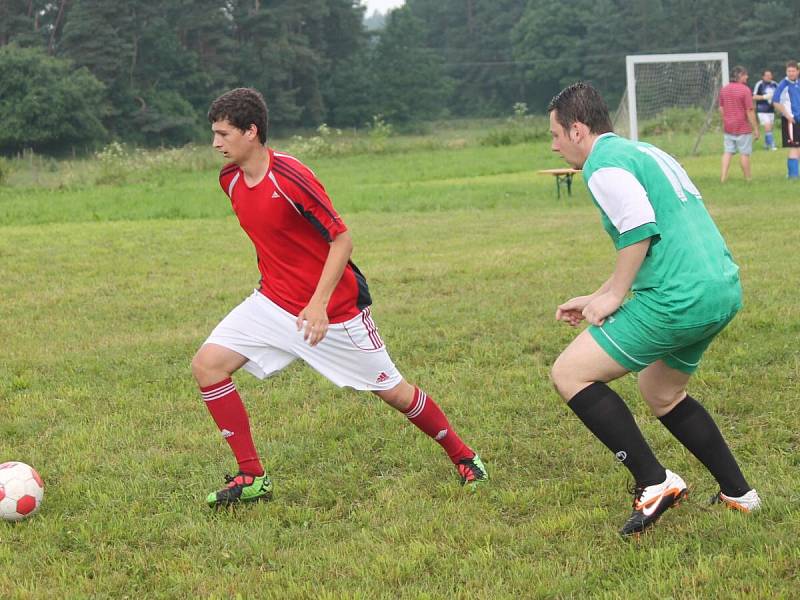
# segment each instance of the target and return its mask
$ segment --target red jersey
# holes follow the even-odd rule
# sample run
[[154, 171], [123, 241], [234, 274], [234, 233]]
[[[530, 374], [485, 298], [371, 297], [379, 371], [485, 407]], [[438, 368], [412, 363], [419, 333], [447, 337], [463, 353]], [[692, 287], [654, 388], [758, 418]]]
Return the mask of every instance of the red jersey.
[[720, 90], [719, 99], [719, 104], [723, 111], [723, 124], [724, 132], [728, 134], [735, 135], [747, 134], [752, 132], [752, 128], [747, 116], [747, 111], [753, 109], [753, 105], [752, 94], [750, 90], [744, 83], [734, 82], [726, 85]]
[[[255, 245], [261, 279], [259, 291], [276, 304], [295, 316], [308, 304], [316, 288], [329, 252], [329, 243], [347, 229], [335, 210], [324, 188], [312, 171], [294, 157], [268, 149], [269, 166], [266, 176], [253, 187], [247, 185], [242, 170], [234, 163], [224, 166], [220, 173], [220, 185], [229, 197], [241, 226]], [[327, 312], [330, 323], [343, 322], [356, 316], [372, 302], [365, 278], [352, 262], [348, 262], [343, 274], [328, 303]]]

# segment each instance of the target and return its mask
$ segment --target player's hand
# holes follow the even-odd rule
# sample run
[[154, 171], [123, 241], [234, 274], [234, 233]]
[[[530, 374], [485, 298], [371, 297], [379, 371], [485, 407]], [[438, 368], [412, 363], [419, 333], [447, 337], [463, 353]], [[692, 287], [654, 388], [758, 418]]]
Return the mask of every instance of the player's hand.
[[591, 300], [584, 308], [582, 312], [583, 317], [591, 324], [597, 326], [601, 326], [605, 321], [606, 317], [614, 313], [622, 304], [624, 297], [620, 297], [609, 291], [599, 295]]
[[592, 295], [586, 295], [573, 298], [558, 306], [555, 315], [556, 320], [565, 322], [573, 327], [577, 326], [584, 318], [582, 312], [585, 307], [592, 299]]
[[304, 330], [304, 340], [308, 341], [309, 345], [313, 347], [323, 340], [327, 333], [329, 323], [326, 308], [322, 303], [311, 303], [298, 313], [296, 324], [298, 331]]
[[760, 136], [760, 132], [757, 130], [755, 130], [753, 134], [754, 138], [754, 140], [758, 140]]

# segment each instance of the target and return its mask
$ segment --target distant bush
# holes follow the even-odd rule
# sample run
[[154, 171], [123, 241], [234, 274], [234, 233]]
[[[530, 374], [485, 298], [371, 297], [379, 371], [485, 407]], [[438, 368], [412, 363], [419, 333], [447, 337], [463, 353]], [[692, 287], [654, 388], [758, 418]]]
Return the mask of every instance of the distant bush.
[[513, 108], [513, 115], [507, 119], [502, 127], [491, 131], [478, 140], [482, 146], [505, 146], [539, 141], [547, 138], [549, 127], [549, 120], [542, 116], [528, 114], [527, 104], [518, 101]]
[[0, 47], [0, 151], [11, 154], [27, 149], [55, 151], [77, 146], [93, 145], [106, 137], [107, 133], [100, 120], [104, 112], [105, 86], [84, 67], [76, 69], [70, 61], [50, 56], [40, 49], [19, 47], [13, 44]]
[[372, 117], [372, 121], [368, 126], [368, 135], [371, 143], [377, 151], [382, 151], [385, 149], [388, 138], [392, 136], [393, 132], [392, 125], [386, 122], [382, 115], [375, 115]]
[[140, 148], [131, 148], [118, 142], [112, 142], [94, 155], [100, 170], [95, 177], [95, 184], [119, 184], [134, 178], [146, 180], [162, 178], [172, 172], [192, 172], [213, 169], [220, 166], [219, 157], [208, 148], [189, 145], [178, 148], [166, 148], [147, 150]]
[[7, 180], [10, 173], [10, 161], [8, 161], [2, 157], [0, 157], [0, 185], [4, 185]]
[[56, 188], [80, 187], [96, 184], [120, 185], [132, 181], [164, 181], [173, 172], [198, 172], [219, 169], [223, 161], [210, 146], [189, 145], [179, 148], [144, 149], [131, 147], [117, 142], [113, 142], [86, 158], [66, 159], [57, 159], [28, 150], [16, 158], [0, 159], [0, 166], [5, 184], [10, 186]]
[[[696, 134], [700, 132], [707, 118], [707, 113], [704, 109], [697, 107], [689, 107], [683, 108], [675, 107], [666, 109], [653, 118], [644, 120], [639, 127], [640, 135], [658, 135], [676, 133]], [[719, 111], [713, 110], [711, 117], [710, 129], [716, 129], [719, 124]]]
[[[393, 126], [386, 122], [381, 115], [375, 115], [367, 126], [366, 136], [357, 134], [345, 137], [340, 129], [332, 129], [324, 123], [317, 128], [315, 135], [305, 137], [298, 135], [293, 136], [285, 146], [287, 151], [302, 158], [312, 158], [371, 153], [381, 153], [391, 150], [388, 141], [393, 134]], [[400, 146], [391, 149], [399, 151]]]

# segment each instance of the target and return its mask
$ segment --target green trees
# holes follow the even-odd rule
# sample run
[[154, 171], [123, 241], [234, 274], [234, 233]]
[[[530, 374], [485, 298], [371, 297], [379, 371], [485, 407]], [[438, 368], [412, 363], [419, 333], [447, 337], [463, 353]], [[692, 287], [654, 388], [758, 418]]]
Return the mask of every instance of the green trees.
[[[624, 56], [630, 54], [728, 50], [731, 64], [742, 63], [755, 73], [769, 66], [782, 76], [784, 61], [797, 57], [782, 43], [793, 38], [792, 24], [800, 20], [800, 4], [795, 0], [767, 0], [758, 4], [745, 0], [490, 0], [410, 0], [384, 18], [384, 29], [366, 31], [361, 0], [173, 0], [165, 4], [144, 0], [0, 0], [0, 46], [5, 64], [14, 59], [26, 69], [30, 60], [59, 82], [53, 92], [66, 107], [78, 87], [82, 103], [96, 116], [85, 124], [85, 132], [69, 131], [71, 120], [51, 124], [53, 144], [99, 142], [110, 138], [140, 144], [179, 144], [208, 136], [204, 114], [214, 97], [235, 86], [254, 86], [266, 94], [274, 128], [315, 127], [323, 122], [336, 126], [362, 126], [378, 114], [398, 123], [447, 116], [507, 116], [516, 102], [524, 102], [537, 113], [562, 86], [579, 78], [594, 81], [613, 105], [624, 88]], [[15, 88], [17, 96], [0, 95], [0, 103], [15, 110], [15, 124], [43, 118], [43, 107]], [[21, 145], [48, 147], [41, 137], [10, 140], [14, 134], [3, 131], [4, 149]], [[19, 73], [13, 72], [0, 86], [20, 86]], [[73, 69], [65, 81], [62, 69]]]
[[385, 30], [379, 40], [374, 54], [373, 67], [375, 71], [375, 89], [376, 105], [381, 113], [391, 120], [405, 122], [415, 119], [427, 119], [443, 116], [451, 87], [451, 81], [444, 74], [442, 60], [435, 49], [426, 47], [425, 32], [425, 22], [405, 7], [391, 13]]
[[7, 45], [0, 48], [0, 124], [0, 152], [16, 152], [26, 148], [51, 151], [62, 151], [103, 139], [107, 134], [102, 122], [104, 85], [84, 67], [74, 68], [71, 62], [48, 56], [40, 49]]

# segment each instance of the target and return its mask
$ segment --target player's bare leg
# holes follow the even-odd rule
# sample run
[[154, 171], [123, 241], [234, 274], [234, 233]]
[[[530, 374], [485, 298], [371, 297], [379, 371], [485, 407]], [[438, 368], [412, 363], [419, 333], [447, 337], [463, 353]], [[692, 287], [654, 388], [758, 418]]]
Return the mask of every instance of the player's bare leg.
[[249, 360], [237, 352], [216, 344], [204, 344], [196, 353], [191, 364], [193, 375], [199, 386], [206, 387], [229, 377], [244, 365]]
[[720, 180], [723, 184], [727, 179], [730, 163], [732, 158], [732, 154], [727, 152], [722, 154], [721, 176]]
[[266, 474], [254, 445], [250, 429], [249, 418], [231, 376], [249, 360], [237, 352], [216, 344], [205, 344], [198, 351], [192, 361], [192, 372], [199, 386], [206, 405], [221, 433], [228, 443], [238, 463], [239, 471], [236, 476], [226, 476], [226, 484], [223, 488], [208, 495], [207, 502], [213, 507], [223, 506], [235, 503], [269, 499], [272, 494], [272, 482]]
[[686, 388], [690, 375], [670, 367], [662, 361], [657, 361], [639, 373], [639, 388], [646, 402], [665, 427], [706, 467], [719, 483], [721, 491], [713, 498], [737, 510], [748, 512], [760, 508], [760, 500], [757, 493], [747, 482], [714, 420], [701, 404], [687, 394]]
[[377, 390], [373, 392], [388, 404], [406, 415], [410, 421], [442, 447], [456, 467], [462, 484], [475, 484], [488, 480], [488, 474], [479, 456], [461, 440], [438, 405], [422, 390], [404, 380], [389, 390]]
[[740, 164], [746, 181], [751, 181], [751, 170], [750, 155], [740, 154]]
[[629, 371], [608, 356], [591, 335], [588, 330], [584, 330], [559, 356], [552, 368], [551, 377], [558, 392], [589, 430], [629, 469], [635, 481], [632, 513], [619, 532], [623, 535], [637, 534], [655, 523], [668, 508], [675, 506], [686, 493], [686, 485], [682, 478], [662, 466], [643, 437], [630, 411], [622, 398], [605, 384], [624, 375]]
[[629, 371], [612, 359], [594, 340], [585, 329], [567, 347], [556, 360], [551, 371], [551, 378], [557, 390], [563, 399], [568, 401], [579, 392], [595, 382], [608, 382], [620, 378]]

